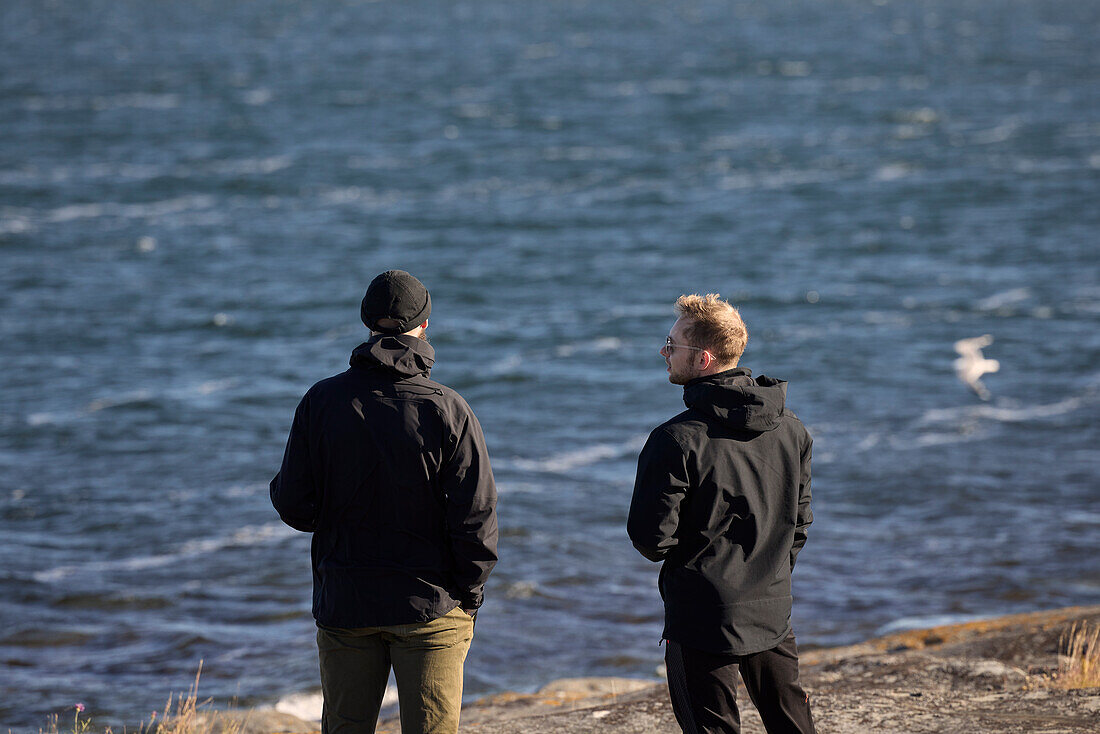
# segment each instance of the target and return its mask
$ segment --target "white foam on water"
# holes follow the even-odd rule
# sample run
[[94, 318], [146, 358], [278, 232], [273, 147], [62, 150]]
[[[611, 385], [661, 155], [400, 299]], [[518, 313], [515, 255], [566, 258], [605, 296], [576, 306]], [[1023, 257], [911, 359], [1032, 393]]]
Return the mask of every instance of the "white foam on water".
[[36, 96], [25, 99], [23, 105], [26, 110], [36, 112], [55, 112], [81, 110], [103, 110], [127, 108], [153, 110], [166, 110], [178, 108], [181, 101], [180, 95], [176, 94], [125, 93], [127, 94], [86, 96], [61, 95], [48, 97]]
[[239, 381], [235, 378], [227, 378], [216, 380], [208, 380], [201, 383], [193, 389], [200, 395], [207, 395], [227, 389], [235, 385]]
[[380, 155], [376, 156], [353, 156], [347, 159], [346, 164], [347, 168], [362, 170], [399, 170], [407, 168], [411, 165], [409, 160], [394, 156], [387, 156]]
[[977, 413], [982, 416], [1005, 422], [1018, 422], [1040, 418], [1047, 418], [1070, 413], [1079, 409], [1085, 401], [1078, 397], [1064, 400], [1057, 403], [1034, 406], [1027, 408], [1005, 408], [989, 406], [979, 406]]
[[1009, 290], [1003, 291], [981, 300], [977, 304], [978, 309], [984, 311], [994, 311], [1009, 306], [1018, 304], [1031, 299], [1032, 293], [1030, 289], [1026, 287], [1022, 287]]
[[497, 376], [506, 375], [517, 374], [524, 362], [523, 357], [519, 354], [512, 354], [499, 359], [490, 365], [488, 370], [489, 374]]
[[162, 396], [147, 388], [141, 388], [113, 395], [108, 395], [94, 399], [79, 409], [64, 411], [42, 411], [26, 414], [25, 422], [32, 427], [69, 423], [82, 417], [115, 407], [152, 401], [161, 397], [188, 402], [232, 388], [240, 382], [238, 378], [222, 378], [202, 381], [165, 391]]
[[275, 711], [297, 717], [303, 721], [320, 722], [323, 705], [323, 696], [321, 692], [291, 694], [278, 701], [275, 706]]
[[880, 441], [880, 435], [876, 433], [869, 434], [855, 446], [855, 450], [860, 451], [866, 451], [871, 449], [878, 445]]
[[35, 412], [27, 415], [25, 419], [28, 425], [35, 427], [60, 424], [72, 418], [72, 415], [59, 412]]
[[874, 179], [880, 181], [891, 181], [901, 179], [907, 177], [913, 170], [909, 164], [903, 163], [891, 163], [878, 168], [874, 175]]
[[336, 205], [347, 204], [352, 204], [365, 207], [376, 206], [386, 206], [395, 204], [401, 200], [401, 195], [393, 192], [383, 192], [368, 186], [348, 186], [350, 187], [329, 188], [319, 192], [318, 197], [323, 203]]
[[880, 77], [866, 76], [864, 77], [855, 77], [844, 79], [835, 80], [833, 83], [834, 87], [843, 92], [855, 92], [876, 91], [882, 88], [885, 84], [885, 80]]
[[30, 232], [34, 227], [30, 219], [22, 216], [9, 216], [5, 215], [0, 217], [0, 235], [9, 234], [20, 234]]
[[600, 147], [578, 146], [552, 146], [542, 150], [542, 159], [550, 161], [558, 161], [562, 160], [575, 161], [598, 161], [629, 160], [635, 157], [636, 153], [630, 148], [625, 146]]
[[606, 352], [620, 351], [623, 347], [623, 343], [622, 339], [615, 337], [601, 337], [594, 340], [592, 344], [597, 351]]
[[[278, 701], [274, 707], [277, 712], [291, 715], [308, 722], [320, 722], [322, 714], [323, 702], [323, 695], [321, 691], [315, 691], [288, 695]], [[387, 686], [382, 701], [382, 706], [379, 718], [386, 718], [395, 713], [398, 702], [398, 693], [396, 687], [392, 684]]]
[[831, 171], [812, 169], [805, 170], [788, 169], [771, 172], [759, 173], [742, 173], [725, 176], [718, 181], [719, 188], [723, 190], [735, 190], [758, 189], [769, 190], [782, 189], [792, 186], [826, 183], [840, 180], [844, 175]]
[[512, 459], [509, 463], [512, 467], [523, 470], [557, 473], [566, 473], [574, 469], [637, 453], [645, 443], [648, 434], [639, 434], [623, 442], [598, 444], [580, 449], [568, 451], [537, 459], [526, 459], [522, 458]]
[[247, 175], [270, 174], [290, 167], [293, 163], [292, 157], [284, 155], [261, 158], [254, 158], [219, 161], [213, 163], [209, 169], [216, 173], [230, 175]]
[[[888, 441], [894, 450], [906, 450], [921, 449], [944, 445], [959, 444], [983, 440], [989, 436], [988, 424], [981, 421], [990, 421], [1004, 423], [1016, 423], [1053, 418], [1072, 413], [1086, 404], [1086, 397], [1072, 397], [1054, 403], [1026, 406], [1005, 404], [995, 405], [966, 405], [950, 408], [929, 409], [914, 422], [919, 435], [891, 436]], [[870, 436], [855, 447], [858, 449], [870, 448], [875, 445]]]
[[510, 599], [526, 599], [531, 598], [537, 594], [539, 586], [536, 581], [518, 581], [507, 584], [503, 593], [504, 597]]
[[243, 101], [250, 106], [262, 106], [268, 104], [274, 97], [272, 90], [265, 88], [257, 88], [245, 92], [242, 96]]
[[624, 344], [623, 340], [617, 337], [598, 337], [584, 341], [559, 345], [554, 348], [554, 356], [561, 358], [567, 358], [587, 349], [592, 351], [605, 353], [622, 351]]
[[1085, 400], [1080, 397], [1072, 397], [1055, 403], [1018, 407], [1011, 407], [1003, 405], [973, 405], [942, 409], [933, 409], [925, 412], [918, 420], [918, 425], [956, 423], [982, 418], [1004, 422], [1017, 422], [1054, 417], [1071, 413], [1081, 408]]
[[113, 396], [98, 398], [88, 403], [84, 409], [84, 413], [91, 413], [110, 408], [122, 405], [144, 402], [151, 400], [154, 394], [151, 390], [145, 389], [138, 389]]
[[49, 168], [33, 168], [0, 170], [0, 184], [20, 186], [39, 185], [56, 185], [76, 181], [83, 181], [101, 179], [113, 179], [146, 180], [171, 173], [163, 165], [109, 162], [100, 163], [83, 163], [71, 166], [60, 165]]
[[993, 616], [985, 615], [940, 614], [942, 615], [931, 615], [903, 617], [886, 624], [876, 630], [875, 635], [878, 636], [915, 629], [923, 629], [947, 625], [966, 623], [993, 618]]
[[971, 143], [979, 145], [988, 145], [1005, 142], [1011, 138], [1016, 132], [1019, 126], [1016, 122], [1010, 122], [987, 129], [973, 132], [970, 137]]
[[682, 79], [655, 79], [645, 83], [644, 86], [647, 92], [655, 95], [678, 96], [687, 95], [691, 93], [692, 89], [692, 84], [690, 80]]
[[102, 203], [70, 205], [56, 208], [47, 212], [46, 219], [51, 222], [67, 222], [80, 219], [97, 218], [105, 216], [113, 216], [126, 219], [155, 218], [185, 211], [201, 209], [209, 209], [215, 206], [215, 198], [208, 195], [190, 195], [160, 201], [136, 204]]
[[187, 541], [181, 547], [180, 554], [192, 556], [210, 553], [229, 547], [248, 547], [261, 545], [290, 536], [297, 536], [298, 532], [290, 528], [281, 522], [272, 522], [259, 525], [253, 525], [241, 527], [228, 536], [199, 540]]
[[233, 485], [226, 489], [224, 495], [227, 498], [242, 498], [255, 496], [261, 494], [267, 495], [269, 484], [265, 482], [256, 482], [254, 483]]
[[941, 445], [966, 443], [982, 439], [986, 436], [978, 433], [961, 434], [950, 432], [934, 432], [920, 435], [911, 439], [894, 439], [891, 447], [897, 450], [927, 448]]
[[174, 550], [166, 553], [60, 566], [32, 574], [34, 579], [42, 583], [55, 583], [70, 577], [101, 573], [137, 571], [171, 565], [183, 560], [213, 553], [229, 547], [248, 547], [271, 543], [298, 533], [281, 522], [272, 522], [262, 525], [245, 526], [227, 536], [187, 541]]

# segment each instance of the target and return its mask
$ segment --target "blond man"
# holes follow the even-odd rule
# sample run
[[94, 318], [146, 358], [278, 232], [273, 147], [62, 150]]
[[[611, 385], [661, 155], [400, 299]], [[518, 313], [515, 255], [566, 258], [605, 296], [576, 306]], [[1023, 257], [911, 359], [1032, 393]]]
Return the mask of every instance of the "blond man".
[[716, 294], [680, 296], [674, 308], [678, 317], [659, 352], [665, 359], [670, 382], [683, 386], [686, 410], [654, 429], [641, 452], [627, 529], [636, 548], [649, 560], [662, 562], [659, 585], [665, 608], [666, 663], [670, 696], [678, 723], [687, 734], [739, 734], [740, 718], [735, 696], [736, 676], [740, 674], [769, 734], [815, 732], [808, 699], [799, 681], [797, 650], [791, 624], [791, 574], [813, 516], [810, 510], [811, 437], [796, 416], [785, 407], [787, 382], [753, 374], [738, 364], [747, 343], [747, 330], [737, 310]]

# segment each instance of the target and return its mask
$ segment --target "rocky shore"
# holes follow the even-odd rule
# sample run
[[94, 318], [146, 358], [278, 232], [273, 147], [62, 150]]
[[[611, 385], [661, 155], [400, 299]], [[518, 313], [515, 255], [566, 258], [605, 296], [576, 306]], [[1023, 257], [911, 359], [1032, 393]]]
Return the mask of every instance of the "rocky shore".
[[[1100, 605], [1018, 615], [893, 634], [848, 647], [804, 651], [802, 655], [803, 684], [810, 694], [818, 729], [823, 734], [975, 734], [979, 732], [1071, 734], [1100, 733], [1100, 688], [1065, 689], [1055, 685], [1059, 662], [1059, 640], [1076, 624], [1100, 625]], [[663, 683], [619, 678], [586, 678], [555, 681], [536, 693], [500, 693], [466, 705], [460, 732], [474, 734], [566, 734], [590, 732], [640, 734], [678, 732]], [[247, 714], [246, 734], [317, 731], [317, 725], [272, 712], [253, 711]], [[764, 729], [743, 688], [739, 689], [744, 734], [764, 734]], [[391, 718], [378, 727], [380, 732], [400, 732], [397, 722]]]

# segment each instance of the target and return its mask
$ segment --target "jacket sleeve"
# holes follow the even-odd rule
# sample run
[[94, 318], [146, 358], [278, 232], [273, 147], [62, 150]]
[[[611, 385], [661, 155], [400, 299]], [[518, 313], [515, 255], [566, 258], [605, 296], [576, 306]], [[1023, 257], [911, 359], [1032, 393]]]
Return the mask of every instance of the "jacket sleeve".
[[497, 552], [498, 531], [496, 513], [497, 492], [481, 427], [473, 413], [467, 408], [450, 440], [452, 451], [450, 458], [442, 468], [440, 480], [446, 499], [446, 517], [453, 563], [452, 570], [462, 608], [468, 611], [477, 610], [482, 604], [485, 584], [498, 559]]
[[813, 515], [811, 509], [811, 467], [812, 439], [807, 435], [806, 444], [802, 451], [797, 513], [793, 544], [790, 553], [790, 566], [793, 571], [797, 555], [806, 542], [808, 529], [813, 520]]
[[308, 392], [296, 409], [280, 470], [270, 483], [270, 498], [281, 519], [292, 528], [306, 532], [315, 531], [317, 523], [320, 499], [314, 480], [313, 468], [309, 447], [308, 418], [308, 403], [309, 397]]
[[651, 434], [640, 454], [636, 479], [628, 517], [628, 534], [637, 550], [644, 556], [654, 562], [663, 560], [678, 543], [676, 533], [679, 523], [680, 510], [690, 484], [685, 454], [675, 439], [661, 428]]

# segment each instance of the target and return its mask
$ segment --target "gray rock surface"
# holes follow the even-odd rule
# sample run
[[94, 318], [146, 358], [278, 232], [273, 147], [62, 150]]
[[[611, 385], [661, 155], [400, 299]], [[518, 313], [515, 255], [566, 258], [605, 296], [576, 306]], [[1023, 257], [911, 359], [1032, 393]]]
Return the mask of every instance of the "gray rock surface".
[[[1059, 639], [1076, 620], [1100, 626], [1100, 607], [1084, 607], [1008, 617], [897, 634], [849, 647], [803, 652], [803, 682], [809, 693], [820, 734], [1056, 734], [1100, 734], [1100, 688], [1069, 690], [1049, 687], [1058, 665]], [[536, 694], [504, 694], [477, 702], [465, 708], [462, 733], [499, 734], [570, 734], [587, 732], [645, 734], [678, 732], [664, 684], [635, 683], [634, 691], [575, 681], [549, 685]], [[744, 734], [766, 734], [743, 686], [738, 691]]]
[[[1068, 690], [1051, 686], [1058, 667], [1059, 639], [1077, 621], [1100, 627], [1100, 605], [1020, 615], [896, 634], [848, 647], [802, 651], [803, 683], [809, 692], [819, 733], [833, 734], [1100, 734], [1100, 688]], [[535, 693], [501, 693], [464, 706], [461, 734], [662, 734], [678, 732], [664, 683], [620, 678], [576, 678], [552, 682]], [[739, 690], [744, 734], [766, 734], [742, 686]], [[271, 720], [262, 728], [251, 727], [244, 733], [317, 731], [313, 728], [282, 728], [284, 723]], [[396, 734], [401, 728], [394, 718], [380, 724], [378, 732]]]

